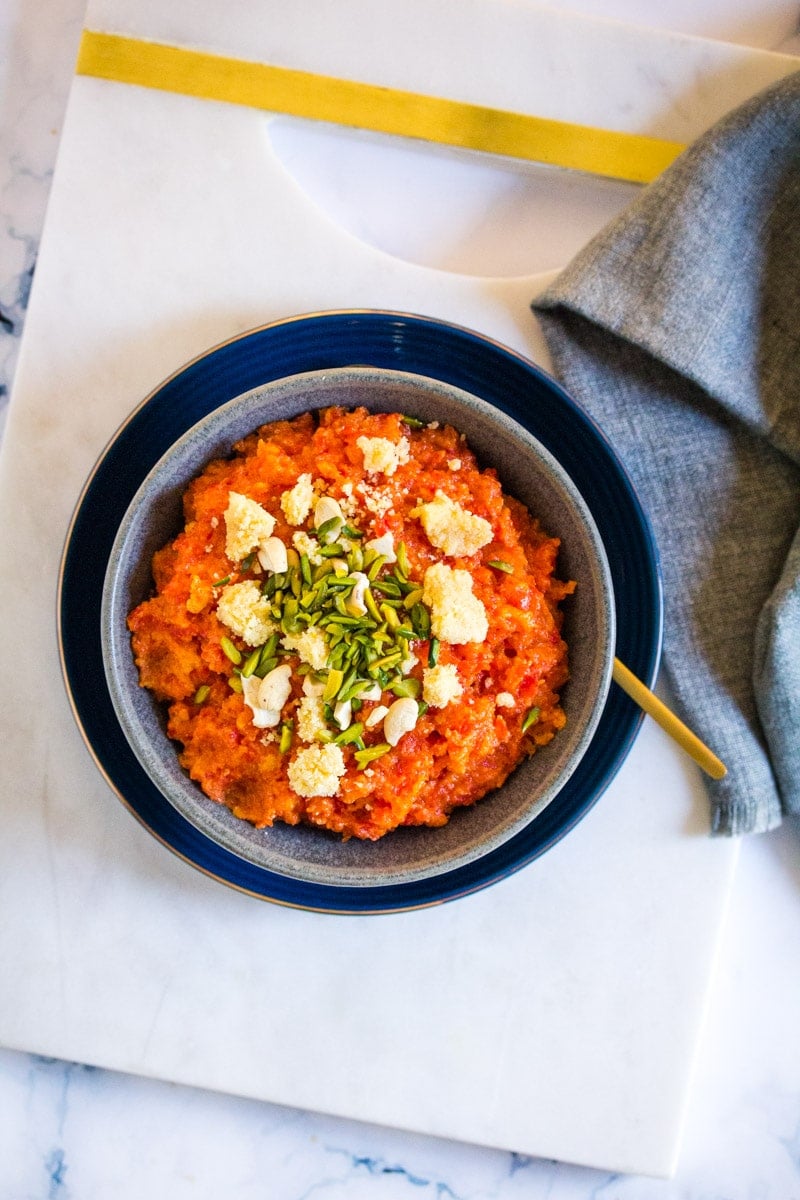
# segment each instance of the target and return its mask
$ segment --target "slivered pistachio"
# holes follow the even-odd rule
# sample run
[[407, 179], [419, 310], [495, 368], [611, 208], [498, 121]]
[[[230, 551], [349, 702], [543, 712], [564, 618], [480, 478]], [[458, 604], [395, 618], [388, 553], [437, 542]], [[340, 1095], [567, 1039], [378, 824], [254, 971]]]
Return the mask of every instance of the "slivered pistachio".
[[277, 666], [279, 661], [277, 656], [271, 656], [260, 661], [254, 673], [259, 678], [264, 678]]
[[290, 750], [293, 739], [293, 720], [287, 720], [282, 723], [280, 728], [279, 751], [281, 755], [285, 755]]
[[289, 568], [297, 569], [301, 563], [301, 557], [297, 550], [293, 547], [287, 547], [287, 563]]
[[362, 770], [372, 762], [380, 758], [386, 754], [391, 750], [391, 746], [387, 743], [380, 743], [355, 752], [354, 756], [357, 766]]
[[400, 624], [399, 618], [394, 608], [385, 603], [381, 603], [380, 608], [381, 615], [386, 622], [390, 629], [396, 630]]
[[261, 656], [261, 648], [257, 648], [248, 656], [241, 670], [241, 674], [243, 678], [249, 678], [255, 671], [259, 663]]
[[364, 556], [362, 550], [356, 546], [349, 551], [347, 557], [348, 566], [351, 572], [356, 571], [362, 571], [364, 563]]
[[313, 582], [317, 582], [333, 572], [334, 568], [332, 563], [328, 561], [324, 561], [314, 567], [313, 574]]
[[402, 598], [402, 592], [396, 581], [387, 576], [379, 579], [374, 579], [371, 583], [373, 589], [383, 595], [396, 599]]
[[329, 671], [325, 686], [325, 690], [323, 694], [323, 702], [328, 703], [336, 697], [344, 679], [344, 672], [334, 668]]
[[279, 635], [276, 633], [272, 633], [261, 649], [261, 654], [262, 662], [276, 654], [279, 643]]
[[212, 583], [212, 587], [221, 587], [229, 583], [231, 578], [230, 574], [225, 577]]
[[396, 697], [408, 697], [417, 698], [421, 690], [421, 684], [419, 680], [413, 677], [405, 677], [389, 685], [389, 689]]
[[488, 560], [487, 565], [492, 568], [496, 569], [509, 574], [513, 574], [514, 570], [513, 566], [504, 560], [494, 559], [496, 560]]
[[316, 530], [317, 537], [322, 545], [327, 545], [331, 539], [331, 535], [336, 536], [340, 530], [343, 524], [342, 517], [334, 516], [329, 519], [324, 521]]
[[424, 422], [417, 418], [406, 415], [403, 415], [400, 420], [411, 429], [420, 429], [424, 427]]
[[293, 596], [297, 599], [301, 595], [302, 589], [302, 578], [297, 571], [293, 570], [290, 577], [290, 588]]
[[399, 625], [394, 631], [395, 637], [400, 637], [407, 641], [416, 640], [417, 635], [413, 629], [403, 625]]
[[[375, 558], [370, 560], [369, 565], [366, 572], [370, 581], [377, 581], [377, 577], [380, 570], [387, 560], [385, 555], [378, 554]], [[365, 555], [365, 568], [367, 565], [367, 560]]]
[[333, 738], [335, 744], [342, 745], [350, 744], [360, 740], [364, 730], [364, 726], [362, 722], [354, 722], [345, 730]]
[[346, 522], [342, 527], [341, 534], [352, 540], [358, 540], [364, 538], [364, 533], [360, 530]]
[[337, 542], [321, 546], [318, 553], [324, 558], [334, 558], [343, 556], [345, 552], [344, 548], [340, 543]]
[[540, 714], [540, 710], [539, 707], [533, 706], [528, 712], [522, 722], [522, 732], [524, 733], [528, 731], [532, 726], [538, 722]]
[[220, 641], [220, 645], [224, 653], [231, 663], [236, 666], [240, 665], [242, 661], [242, 654], [234, 644], [227, 636], [223, 636]]
[[403, 577], [407, 580], [411, 574], [411, 568], [408, 560], [406, 543], [402, 540], [397, 546], [396, 550], [397, 562], [397, 571], [402, 573]]
[[240, 677], [237, 675], [231, 675], [228, 679], [228, 683], [231, 689], [237, 693], [241, 694], [243, 690], [243, 686]]
[[239, 569], [244, 572], [251, 570], [256, 557], [256, 552], [252, 550], [241, 562]]
[[422, 640], [428, 639], [430, 632], [430, 615], [428, 609], [421, 603], [416, 603], [411, 610], [410, 615], [412, 626]]
[[382, 618], [372, 590], [369, 586], [364, 593], [364, 601], [368, 611], [375, 621], [381, 622]]
[[311, 585], [313, 581], [310, 561], [307, 554], [303, 553], [299, 558], [299, 566], [302, 577], [307, 586]]
[[435, 666], [438, 660], [440, 644], [439, 639], [435, 637], [432, 637], [429, 642], [428, 659], [428, 665], [431, 667]]
[[425, 701], [418, 701], [418, 716], [422, 718], [428, 710], [429, 706]]
[[371, 676], [374, 671], [378, 671], [382, 669], [397, 665], [403, 659], [403, 653], [400, 649], [389, 653], [373, 661], [369, 667], [369, 672]]
[[196, 705], [202, 705], [208, 697], [210, 693], [210, 685], [204, 684], [198, 687], [194, 695], [193, 700]]
[[423, 595], [423, 588], [415, 587], [413, 591], [409, 592], [404, 598], [403, 603], [404, 607], [410, 611], [418, 603], [422, 601]]

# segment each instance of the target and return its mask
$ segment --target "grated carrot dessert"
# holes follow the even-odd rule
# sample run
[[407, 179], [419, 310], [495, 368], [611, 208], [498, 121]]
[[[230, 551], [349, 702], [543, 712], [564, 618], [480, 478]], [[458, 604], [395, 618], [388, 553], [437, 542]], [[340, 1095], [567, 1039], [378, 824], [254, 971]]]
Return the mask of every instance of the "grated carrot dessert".
[[393, 414], [333, 408], [264, 426], [237, 444], [231, 458], [212, 462], [186, 489], [184, 530], [153, 557], [154, 593], [128, 616], [141, 684], [168, 705], [168, 734], [181, 745], [180, 763], [208, 796], [256, 826], [305, 822], [345, 836], [375, 840], [399, 826], [443, 826], [454, 807], [472, 804], [502, 783], [520, 761], [548, 742], [567, 721], [558, 694], [569, 675], [559, 602], [576, 587], [554, 577], [559, 540], [548, 536], [521, 503], [504, 494], [493, 469], [479, 469], [463, 437], [452, 428]]

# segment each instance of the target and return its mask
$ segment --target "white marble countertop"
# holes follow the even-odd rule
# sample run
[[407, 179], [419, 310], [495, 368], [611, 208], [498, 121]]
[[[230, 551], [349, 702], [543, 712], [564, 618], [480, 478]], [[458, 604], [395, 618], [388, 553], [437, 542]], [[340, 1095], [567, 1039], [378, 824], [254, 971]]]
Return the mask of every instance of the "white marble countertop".
[[[332, 1196], [432, 1196], [577, 1200], [631, 1198], [638, 1200], [800, 1200], [800, 955], [800, 827], [788, 824], [771, 835], [746, 841], [742, 846], [731, 909], [691, 1100], [678, 1174], [669, 1182], [622, 1176], [427, 1138], [0, 1049], [0, 1199], [67, 1197], [214, 1196], [299, 1198], [318, 1192]], [[36, 5], [7, 0], [0, 7], [0, 320], [0, 390], [5, 399], [10, 387], [83, 13], [83, 0], [44, 0]], [[797, 53], [797, 3], [673, 0], [659, 9], [661, 28]], [[568, 6], [591, 14], [646, 23], [646, 0], [586, 0]], [[625, 197], [610, 190], [600, 224]], [[587, 229], [599, 221], [597, 211], [587, 214]]]

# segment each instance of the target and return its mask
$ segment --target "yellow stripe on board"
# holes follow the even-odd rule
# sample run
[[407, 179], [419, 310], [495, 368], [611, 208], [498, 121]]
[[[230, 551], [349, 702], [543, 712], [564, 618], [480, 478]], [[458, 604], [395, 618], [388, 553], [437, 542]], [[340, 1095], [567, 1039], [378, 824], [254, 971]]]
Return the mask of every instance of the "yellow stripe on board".
[[414, 138], [573, 169], [625, 181], [648, 183], [660, 174], [684, 148], [682, 144], [492, 108], [208, 53], [156, 42], [87, 30], [83, 32], [76, 69], [79, 74], [380, 132]]

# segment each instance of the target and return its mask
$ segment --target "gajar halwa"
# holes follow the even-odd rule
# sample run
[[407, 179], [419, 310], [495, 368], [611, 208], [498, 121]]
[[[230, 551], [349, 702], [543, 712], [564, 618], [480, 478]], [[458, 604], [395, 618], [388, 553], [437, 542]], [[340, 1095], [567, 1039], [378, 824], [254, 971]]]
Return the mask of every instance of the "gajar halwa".
[[559, 540], [548, 536], [522, 504], [504, 494], [493, 469], [480, 470], [463, 437], [452, 428], [395, 414], [333, 408], [264, 426], [237, 444], [230, 459], [212, 461], [186, 490], [184, 531], [153, 557], [154, 593], [128, 616], [141, 683], [168, 705], [168, 734], [181, 745], [180, 762], [207, 795], [257, 827], [304, 822], [350, 837], [375, 840], [399, 826], [442, 826], [455, 806], [471, 805], [502, 782], [523, 758], [548, 742], [566, 722], [558, 692], [569, 676], [559, 603], [576, 585], [554, 577]]

